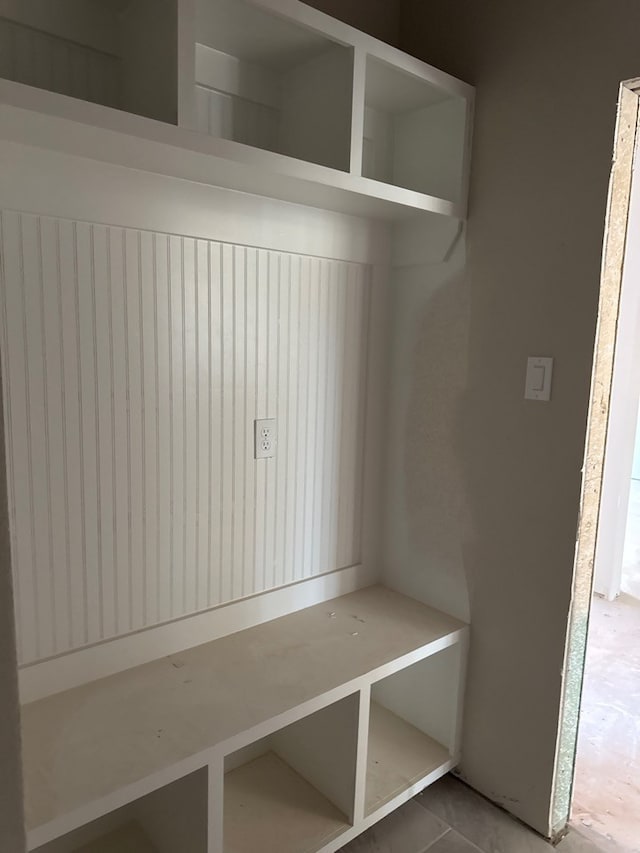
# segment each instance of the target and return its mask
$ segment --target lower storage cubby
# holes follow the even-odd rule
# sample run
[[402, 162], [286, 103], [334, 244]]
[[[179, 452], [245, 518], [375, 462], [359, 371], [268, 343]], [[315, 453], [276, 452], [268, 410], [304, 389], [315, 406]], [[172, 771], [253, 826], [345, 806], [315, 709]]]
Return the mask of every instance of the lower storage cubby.
[[208, 811], [208, 782], [207, 769], [203, 768], [94, 821], [35, 850], [34, 853], [178, 853], [207, 853], [208, 845], [207, 819]]
[[224, 787], [224, 853], [312, 853], [339, 836], [353, 824], [359, 695], [354, 694], [290, 725], [226, 757]]
[[368, 742], [365, 814], [370, 815], [389, 802], [420, 783], [429, 784], [454, 766], [456, 757], [454, 753], [457, 746], [458, 708], [463, 657], [460, 643], [451, 646], [372, 685]]

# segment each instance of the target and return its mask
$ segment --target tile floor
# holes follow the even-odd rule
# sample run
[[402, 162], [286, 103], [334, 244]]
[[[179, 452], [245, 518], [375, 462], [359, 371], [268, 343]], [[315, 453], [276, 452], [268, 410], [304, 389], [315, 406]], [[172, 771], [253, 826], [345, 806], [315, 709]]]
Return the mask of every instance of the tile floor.
[[[410, 801], [343, 848], [341, 853], [432, 853], [553, 853], [554, 848], [550, 844], [451, 776], [447, 776]], [[589, 839], [582, 829], [572, 829], [555, 849], [560, 853], [624, 853], [614, 845], [601, 846]]]

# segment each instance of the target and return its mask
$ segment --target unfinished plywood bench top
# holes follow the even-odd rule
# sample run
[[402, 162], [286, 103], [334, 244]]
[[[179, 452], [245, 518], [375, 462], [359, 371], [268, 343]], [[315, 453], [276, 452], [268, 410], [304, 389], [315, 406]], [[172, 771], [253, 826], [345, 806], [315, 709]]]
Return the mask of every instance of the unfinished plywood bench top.
[[23, 706], [22, 714], [27, 829], [35, 829], [96, 804], [95, 813], [104, 813], [120, 803], [113, 795], [145, 780], [150, 791], [155, 779], [173, 767], [178, 777], [185, 762], [207, 764], [209, 752], [246, 733], [247, 741], [309, 710], [361, 688], [363, 679], [373, 681], [385, 674], [385, 668], [411, 662], [411, 655], [424, 655], [426, 647], [452, 643], [466, 627], [463, 623], [381, 586], [373, 586], [173, 655]]

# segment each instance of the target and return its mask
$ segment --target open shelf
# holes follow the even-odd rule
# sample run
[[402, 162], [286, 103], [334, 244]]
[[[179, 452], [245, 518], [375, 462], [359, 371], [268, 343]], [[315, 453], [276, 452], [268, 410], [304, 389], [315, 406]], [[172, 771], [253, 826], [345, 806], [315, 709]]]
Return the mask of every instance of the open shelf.
[[349, 828], [346, 818], [333, 804], [272, 751], [225, 775], [225, 807], [224, 811], [225, 853], [254, 853], [257, 849], [267, 853], [303, 853], [308, 850], [319, 849]]
[[365, 812], [368, 816], [425, 777], [450, 763], [450, 756], [447, 749], [435, 740], [376, 702], [371, 702], [367, 762], [367, 780]]
[[438, 86], [427, 80], [369, 55], [366, 64], [365, 109], [364, 120], [362, 174], [375, 180], [434, 196], [456, 203], [462, 199], [466, 144], [467, 100]]
[[459, 738], [458, 722], [463, 656], [460, 644], [453, 644], [372, 684], [368, 742], [365, 812], [368, 816], [384, 805], [423, 781], [427, 784], [453, 767], [456, 759]]
[[350, 171], [352, 89], [353, 83], [353, 50], [336, 43], [322, 34], [266, 12], [243, 0], [199, 0], [197, 6], [195, 64], [197, 129], [212, 136], [231, 140], [343, 171]]
[[79, 3], [72, 0], [50, 0], [46, 2], [24, 2], [20, 0], [5, 0], [0, 21], [0, 77], [41, 89], [171, 123], [177, 124], [177, 0], [95, 0], [91, 3]]
[[34, 853], [177, 853], [208, 853], [207, 801], [208, 783], [206, 769], [202, 769], [163, 787], [42, 846], [35, 848]]
[[293, 723], [258, 741], [227, 756], [225, 760], [224, 801], [224, 853], [251, 853], [259, 849], [268, 853], [305, 853], [310, 850], [318, 850], [351, 827], [353, 823], [358, 732], [359, 694], [353, 694]]

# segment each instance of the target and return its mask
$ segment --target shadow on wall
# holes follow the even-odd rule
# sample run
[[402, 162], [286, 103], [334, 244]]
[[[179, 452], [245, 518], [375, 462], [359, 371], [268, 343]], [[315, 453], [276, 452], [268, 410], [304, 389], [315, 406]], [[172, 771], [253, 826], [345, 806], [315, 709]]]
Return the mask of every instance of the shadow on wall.
[[426, 244], [416, 245], [415, 264], [393, 270], [392, 385], [389, 429], [391, 466], [388, 476], [388, 522], [386, 542], [386, 564], [390, 581], [400, 590], [468, 622], [470, 615], [468, 581], [465, 569], [464, 548], [470, 526], [462, 454], [463, 402], [467, 384], [470, 312], [469, 286], [464, 274], [465, 251], [464, 238], [456, 223], [445, 222]]

